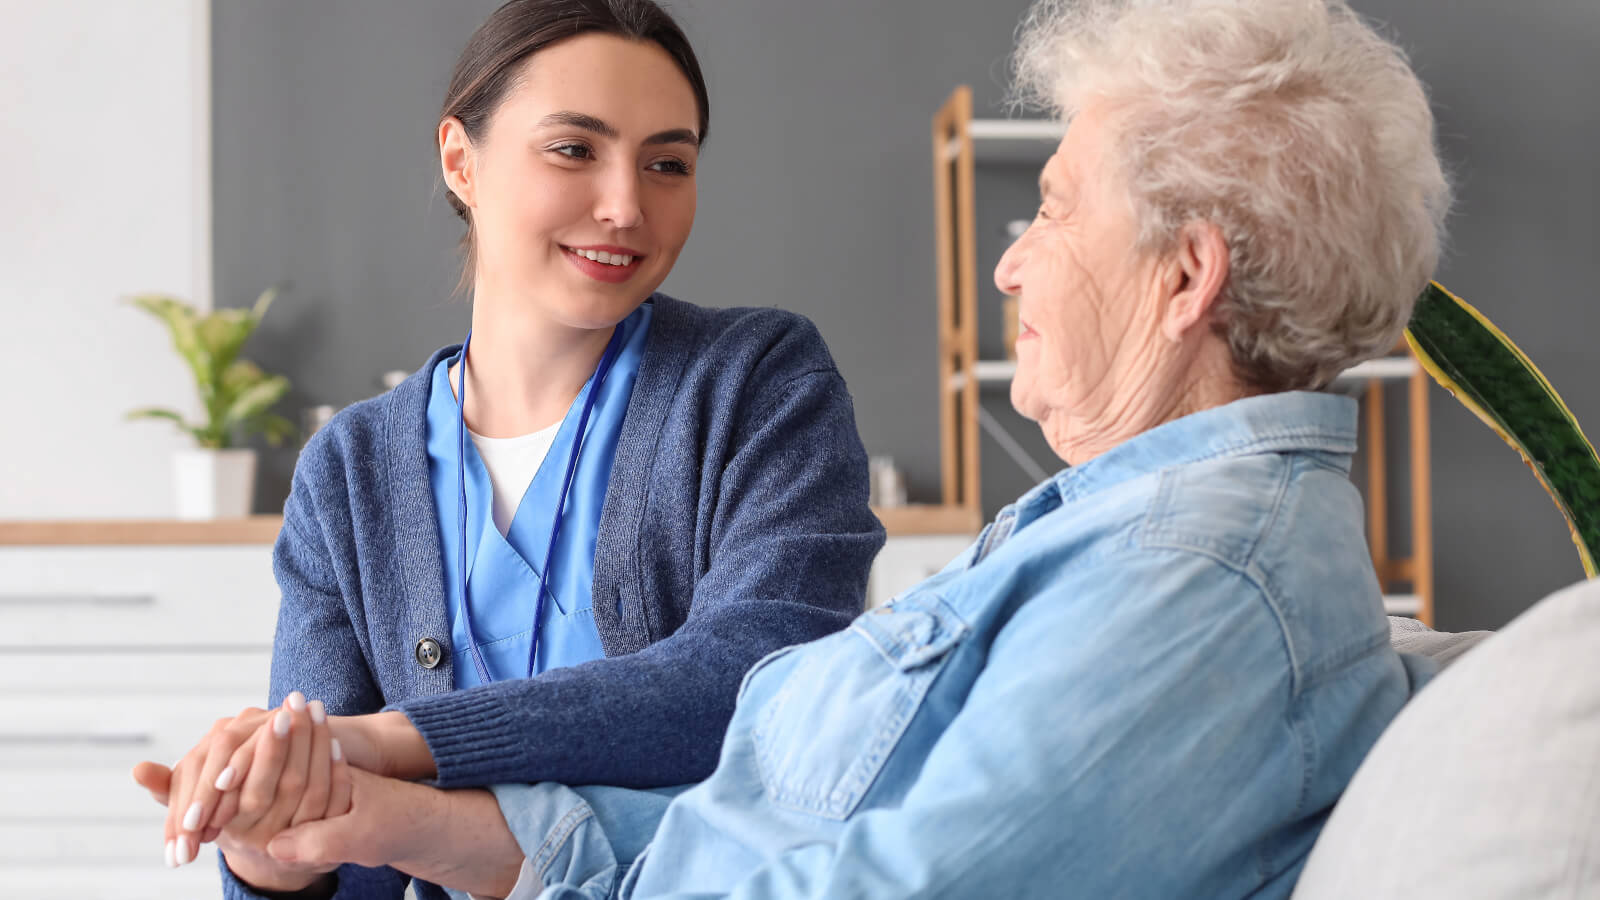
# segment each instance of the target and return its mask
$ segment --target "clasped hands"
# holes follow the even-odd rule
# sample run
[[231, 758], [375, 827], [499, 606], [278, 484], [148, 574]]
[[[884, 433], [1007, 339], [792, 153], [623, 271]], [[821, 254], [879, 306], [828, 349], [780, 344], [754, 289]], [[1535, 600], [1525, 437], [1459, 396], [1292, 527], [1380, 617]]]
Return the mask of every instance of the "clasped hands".
[[202, 843], [215, 841], [235, 875], [257, 890], [280, 892], [312, 889], [344, 861], [368, 866], [401, 865], [426, 849], [426, 824], [449, 799], [448, 794], [410, 781], [434, 775], [434, 762], [419, 734], [401, 712], [345, 717], [327, 716], [322, 703], [295, 691], [278, 710], [246, 709], [236, 716], [217, 720], [209, 731], [172, 769], [155, 762], [139, 763], [133, 778], [169, 809], [164, 827], [165, 862], [172, 867], [193, 861]]

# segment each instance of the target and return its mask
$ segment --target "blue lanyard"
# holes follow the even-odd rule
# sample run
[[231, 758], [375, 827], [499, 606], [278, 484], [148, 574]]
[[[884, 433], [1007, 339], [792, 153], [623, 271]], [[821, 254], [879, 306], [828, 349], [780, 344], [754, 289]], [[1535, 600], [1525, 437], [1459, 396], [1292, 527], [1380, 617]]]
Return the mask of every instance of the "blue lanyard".
[[[572, 484], [584, 439], [586, 426], [603, 383], [622, 346], [623, 328], [619, 325], [615, 329], [594, 374], [578, 424], [556, 508], [544, 564], [541, 568], [530, 642], [528, 678], [534, 673], [547, 582], [563, 518], [564, 505]], [[465, 415], [468, 351], [471, 335], [470, 329], [461, 351], [459, 374], [460, 411], [458, 416], [459, 554], [460, 575], [458, 603], [459, 615], [466, 631], [470, 653], [481, 682], [487, 684], [493, 681], [481, 654], [470, 620], [467, 599], [467, 505], [465, 467], [466, 428]]]

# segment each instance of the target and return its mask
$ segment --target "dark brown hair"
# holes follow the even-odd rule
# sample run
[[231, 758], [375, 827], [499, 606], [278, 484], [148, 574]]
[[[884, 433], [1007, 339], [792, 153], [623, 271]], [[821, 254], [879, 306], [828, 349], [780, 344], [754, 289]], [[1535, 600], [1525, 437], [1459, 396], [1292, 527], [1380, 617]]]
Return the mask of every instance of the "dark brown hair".
[[[653, 0], [511, 0], [500, 7], [474, 32], [456, 64], [438, 122], [454, 117], [461, 121], [468, 138], [475, 143], [482, 138], [490, 119], [516, 82], [522, 62], [554, 42], [584, 34], [599, 33], [657, 44], [669, 54], [686, 77], [696, 97], [698, 112], [698, 139], [703, 145], [709, 129], [709, 100], [705, 80], [689, 41], [675, 20]], [[470, 286], [475, 255], [475, 232], [469, 210], [453, 192], [445, 191], [451, 207], [468, 225], [461, 241], [465, 265], [459, 289]]]

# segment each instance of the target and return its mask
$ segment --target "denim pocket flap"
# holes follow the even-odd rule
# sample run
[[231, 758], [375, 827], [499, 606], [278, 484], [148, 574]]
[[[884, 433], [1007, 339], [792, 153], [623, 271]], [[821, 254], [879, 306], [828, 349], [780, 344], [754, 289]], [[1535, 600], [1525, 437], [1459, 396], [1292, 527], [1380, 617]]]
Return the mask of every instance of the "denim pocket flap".
[[939, 597], [913, 596], [859, 617], [851, 626], [866, 638], [887, 661], [901, 671], [908, 671], [939, 659], [964, 637], [970, 627]]
[[944, 602], [931, 595], [914, 596], [857, 618], [849, 630], [801, 647], [782, 685], [759, 712], [752, 733], [757, 765], [770, 802], [785, 809], [842, 821], [850, 816], [879, 776], [958, 643], [970, 629]]

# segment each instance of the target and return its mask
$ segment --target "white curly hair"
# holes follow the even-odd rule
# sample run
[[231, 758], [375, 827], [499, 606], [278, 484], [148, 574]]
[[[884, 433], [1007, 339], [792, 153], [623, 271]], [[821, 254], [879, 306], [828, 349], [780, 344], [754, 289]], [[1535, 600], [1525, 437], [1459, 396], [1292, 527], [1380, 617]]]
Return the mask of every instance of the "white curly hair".
[[1019, 28], [1012, 100], [1068, 119], [1091, 102], [1110, 113], [1109, 159], [1117, 160], [1130, 194], [1142, 252], [1168, 251], [1183, 224], [1200, 219], [1219, 226], [1230, 253], [1230, 272], [1218, 305], [1217, 323], [1243, 381], [1265, 390], [1319, 389], [1350, 365], [1388, 352], [1399, 341], [1413, 304], [1438, 264], [1451, 191], [1439, 160], [1427, 96], [1403, 53], [1338, 0], [1038, 0]]

